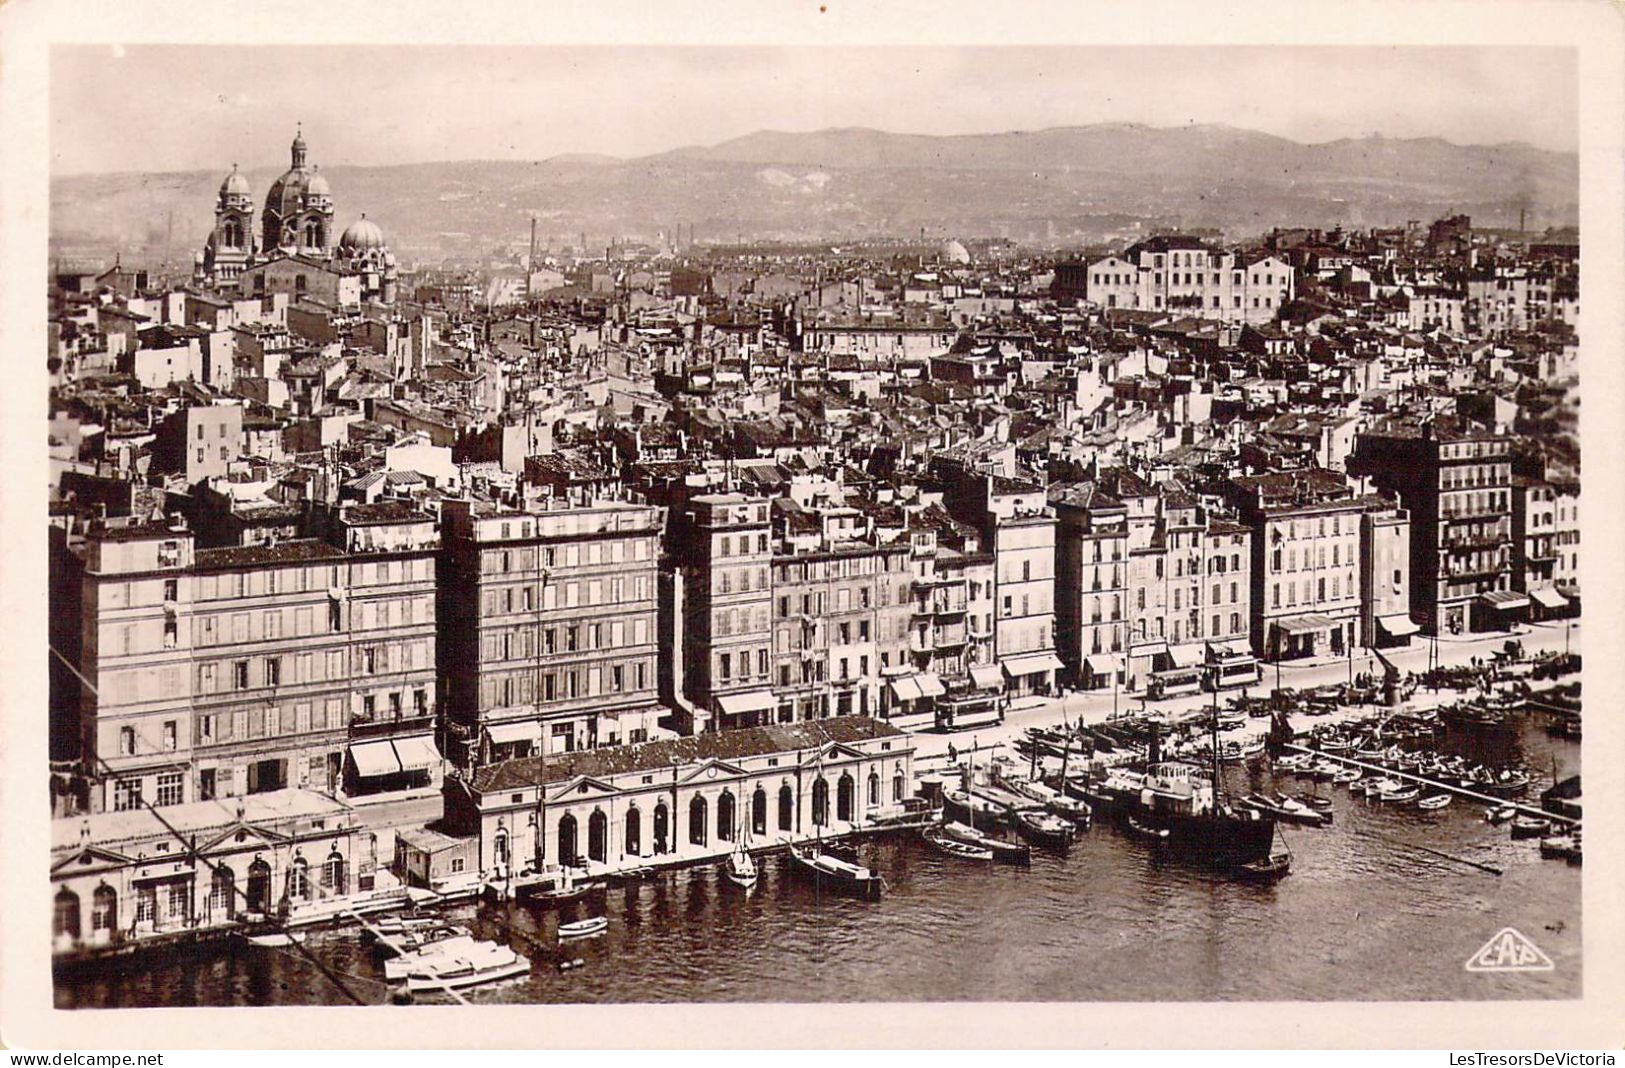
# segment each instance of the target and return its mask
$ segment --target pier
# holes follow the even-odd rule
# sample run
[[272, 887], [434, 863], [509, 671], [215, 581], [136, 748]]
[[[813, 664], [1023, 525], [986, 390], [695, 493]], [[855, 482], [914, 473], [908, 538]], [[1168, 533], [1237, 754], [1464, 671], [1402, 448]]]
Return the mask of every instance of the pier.
[[1580, 819], [1555, 813], [1523, 801], [1483, 794], [1452, 784], [1445, 783], [1412, 773], [1395, 770], [1355, 758], [1329, 753], [1294, 743], [1284, 743], [1284, 749], [1338, 762], [1344, 765], [1412, 782], [1465, 797], [1492, 807], [1512, 807], [1521, 814], [1530, 814], [1542, 819], [1563, 821], [1570, 826], [1580, 825]]

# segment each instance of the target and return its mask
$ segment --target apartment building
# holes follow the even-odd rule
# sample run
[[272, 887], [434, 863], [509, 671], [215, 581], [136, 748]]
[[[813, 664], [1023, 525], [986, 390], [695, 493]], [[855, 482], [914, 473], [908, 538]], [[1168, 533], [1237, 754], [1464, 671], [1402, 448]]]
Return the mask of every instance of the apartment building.
[[1557, 482], [1516, 475], [1512, 479], [1512, 518], [1513, 590], [1529, 594], [1531, 614], [1544, 618], [1564, 617], [1578, 610], [1579, 483]]
[[771, 568], [773, 559], [770, 501], [737, 493], [722, 493], [694, 496], [684, 517], [683, 594], [684, 695], [693, 706], [694, 732], [765, 724], [777, 711], [770, 661], [773, 639]]
[[658, 725], [657, 655], [658, 565], [664, 510], [650, 505], [621, 502], [555, 506], [528, 511], [469, 501], [446, 501], [442, 506], [444, 544], [439, 598], [442, 617], [440, 673], [444, 681], [450, 755], [465, 767], [517, 757], [649, 740]]
[[[1295, 291], [1294, 270], [1286, 260], [1270, 254], [1218, 250], [1195, 238], [1166, 234], [1139, 243], [1118, 254], [1056, 273], [1064, 295], [1084, 298], [1103, 309], [1134, 309], [1166, 312], [1176, 315], [1236, 322], [1266, 322], [1275, 318], [1283, 304], [1291, 300]], [[1082, 292], [1076, 291], [1081, 275]]]

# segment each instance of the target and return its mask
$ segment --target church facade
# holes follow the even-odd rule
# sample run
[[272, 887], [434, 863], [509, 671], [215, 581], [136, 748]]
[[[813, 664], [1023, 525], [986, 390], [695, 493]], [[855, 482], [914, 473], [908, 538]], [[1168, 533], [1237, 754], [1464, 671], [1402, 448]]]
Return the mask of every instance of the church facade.
[[319, 169], [309, 164], [307, 146], [300, 131], [292, 142], [290, 168], [269, 187], [256, 225], [252, 192], [247, 180], [235, 166], [220, 186], [215, 207], [215, 224], [202, 252], [195, 257], [194, 280], [205, 288], [244, 297], [264, 296], [277, 291], [340, 306], [369, 302], [394, 303], [396, 285], [396, 261], [380, 227], [363, 215], [334, 240], [335, 210], [330, 185]]

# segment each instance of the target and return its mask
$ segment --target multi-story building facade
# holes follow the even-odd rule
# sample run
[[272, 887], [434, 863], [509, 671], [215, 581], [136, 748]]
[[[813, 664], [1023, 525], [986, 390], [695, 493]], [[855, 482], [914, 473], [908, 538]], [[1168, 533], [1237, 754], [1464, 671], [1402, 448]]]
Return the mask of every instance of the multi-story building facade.
[[1579, 483], [1555, 482], [1515, 475], [1512, 481], [1513, 590], [1529, 594], [1531, 613], [1547, 618], [1564, 615], [1574, 611], [1578, 588], [1579, 502]]
[[[1155, 237], [1135, 245], [1122, 253], [1058, 272], [1057, 281], [1072, 291], [1063, 295], [1081, 296], [1102, 308], [1151, 310], [1198, 318], [1240, 322], [1268, 322], [1295, 293], [1294, 269], [1285, 260], [1273, 255], [1251, 255], [1215, 249], [1195, 238], [1172, 235]], [[1075, 292], [1079, 274], [1084, 282], [1083, 293]]]
[[732, 493], [700, 495], [691, 499], [685, 525], [683, 644], [685, 697], [692, 703], [695, 732], [765, 724], [777, 710], [770, 666], [773, 639], [771, 570], [773, 557], [769, 500]]
[[97, 784], [91, 808], [121, 810], [304, 787], [349, 794], [432, 786], [441, 766], [434, 739], [435, 559], [438, 542], [432, 518], [395, 502], [347, 508], [333, 520], [329, 540], [301, 539], [271, 545], [195, 549], [191, 531], [159, 523], [92, 531], [83, 545], [80, 603], [82, 691], [80, 753], [86, 775]]
[[1123, 651], [1129, 623], [1129, 578], [1127, 506], [1091, 482], [1068, 488], [1051, 499], [1057, 515], [1056, 602], [1057, 652], [1066, 667], [1067, 677], [1084, 689], [1104, 689], [1125, 684]]
[[1410, 616], [1410, 516], [1404, 509], [1396, 508], [1368, 511], [1361, 516], [1361, 639], [1367, 647], [1378, 648], [1405, 645], [1420, 629]]
[[529, 755], [647, 740], [658, 725], [657, 572], [664, 512], [655, 506], [614, 501], [522, 512], [459, 500], [442, 504], [444, 543], [440, 597], [442, 620], [441, 671], [453, 758], [470, 765]]
[[1428, 633], [1455, 633], [1503, 626], [1518, 619], [1528, 608], [1528, 597], [1513, 586], [1511, 464], [1508, 438], [1455, 420], [1437, 419], [1422, 422], [1393, 420], [1360, 433], [1348, 470], [1384, 492], [1395, 495], [1411, 517], [1411, 615]]

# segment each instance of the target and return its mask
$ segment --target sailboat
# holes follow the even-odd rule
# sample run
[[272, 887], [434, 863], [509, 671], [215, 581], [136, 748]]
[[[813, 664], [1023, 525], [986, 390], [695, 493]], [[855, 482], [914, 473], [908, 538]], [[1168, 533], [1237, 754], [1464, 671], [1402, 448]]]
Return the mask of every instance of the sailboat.
[[756, 886], [759, 878], [758, 867], [749, 850], [746, 836], [736, 824], [736, 837], [738, 841], [737, 847], [728, 857], [724, 866], [724, 875], [728, 881], [748, 892]]

